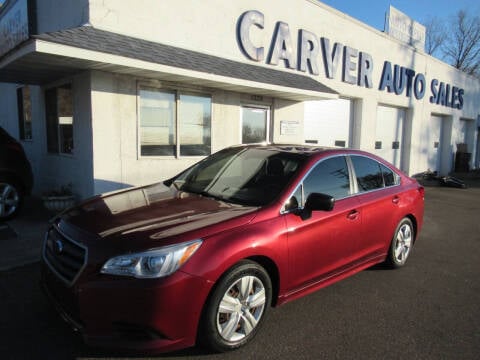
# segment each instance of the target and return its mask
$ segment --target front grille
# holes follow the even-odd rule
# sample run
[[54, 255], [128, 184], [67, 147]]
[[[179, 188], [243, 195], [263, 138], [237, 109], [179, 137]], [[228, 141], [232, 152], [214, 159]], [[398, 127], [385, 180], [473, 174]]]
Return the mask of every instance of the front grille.
[[47, 232], [44, 246], [43, 255], [45, 262], [56, 275], [68, 285], [73, 284], [80, 274], [86, 264], [87, 256], [87, 248], [69, 238], [60, 232], [58, 228], [52, 227]]

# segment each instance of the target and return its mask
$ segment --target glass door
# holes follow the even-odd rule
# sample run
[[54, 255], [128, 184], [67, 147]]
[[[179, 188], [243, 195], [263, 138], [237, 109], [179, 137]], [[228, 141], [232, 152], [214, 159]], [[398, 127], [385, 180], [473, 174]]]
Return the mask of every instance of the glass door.
[[269, 128], [270, 112], [269, 107], [242, 106], [242, 137], [241, 142], [244, 144], [255, 143], [259, 143], [263, 142], [268, 141]]

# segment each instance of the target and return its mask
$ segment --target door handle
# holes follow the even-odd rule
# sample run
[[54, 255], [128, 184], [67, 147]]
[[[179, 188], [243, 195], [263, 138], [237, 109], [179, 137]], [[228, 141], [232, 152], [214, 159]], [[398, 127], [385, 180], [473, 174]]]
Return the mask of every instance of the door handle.
[[347, 216], [348, 219], [351, 220], [356, 220], [358, 218], [359, 214], [360, 213], [356, 210], [352, 210]]
[[392, 199], [392, 201], [394, 204], [398, 204], [400, 202], [400, 198], [398, 196], [394, 196]]

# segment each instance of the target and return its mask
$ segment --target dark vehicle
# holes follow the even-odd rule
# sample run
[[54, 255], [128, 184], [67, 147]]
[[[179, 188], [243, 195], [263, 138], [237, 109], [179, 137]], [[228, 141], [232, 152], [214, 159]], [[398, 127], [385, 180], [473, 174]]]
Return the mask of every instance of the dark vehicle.
[[0, 127], [0, 221], [8, 219], [16, 215], [23, 203], [24, 196], [30, 194], [33, 184], [33, 176], [31, 166], [20, 143], [6, 132], [3, 128]]
[[199, 343], [217, 351], [231, 350], [244, 345], [255, 336], [271, 306], [278, 306], [324, 287], [380, 262], [386, 262], [393, 267], [404, 266], [423, 223], [424, 189], [417, 182], [380, 158], [363, 151], [280, 145], [251, 145], [227, 148], [210, 156], [168, 181], [94, 197], [56, 217], [46, 235], [43, 252], [42, 281], [45, 291], [64, 319], [83, 334], [84, 340], [90, 345], [150, 351], [170, 351]]

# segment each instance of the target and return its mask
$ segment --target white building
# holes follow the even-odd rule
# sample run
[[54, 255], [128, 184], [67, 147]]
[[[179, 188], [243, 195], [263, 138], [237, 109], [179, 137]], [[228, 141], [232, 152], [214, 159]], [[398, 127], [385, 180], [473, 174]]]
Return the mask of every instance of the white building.
[[332, 8], [313, 0], [172, 1], [140, 0], [4, 0], [0, 15], [0, 125], [21, 139], [33, 166], [36, 178], [35, 193], [70, 183], [79, 197], [168, 178], [207, 155], [228, 146], [244, 142], [312, 143], [324, 146], [349, 146], [377, 153], [410, 174], [433, 170], [445, 174], [453, 170], [458, 144], [471, 155], [469, 167], [479, 167], [480, 81], [424, 53], [421, 44], [422, 31], [399, 41], [395, 31], [412, 23], [405, 17], [390, 23], [389, 34], [374, 29]]

